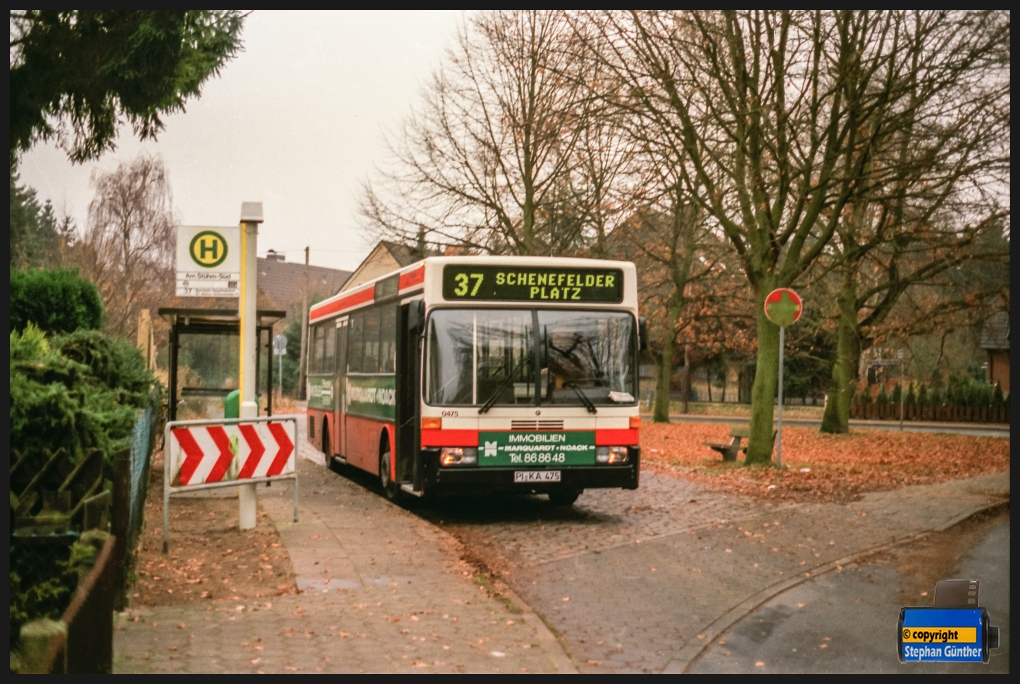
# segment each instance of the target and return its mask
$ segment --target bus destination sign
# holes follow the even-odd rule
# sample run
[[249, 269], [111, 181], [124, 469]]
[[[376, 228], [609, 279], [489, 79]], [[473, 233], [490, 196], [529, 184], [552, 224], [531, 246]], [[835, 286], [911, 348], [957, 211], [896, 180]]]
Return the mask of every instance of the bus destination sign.
[[608, 303], [621, 303], [623, 298], [623, 274], [621, 269], [601, 268], [560, 268], [552, 267], [453, 264], [444, 266], [443, 277], [443, 296], [445, 300], [464, 301], [520, 301]]

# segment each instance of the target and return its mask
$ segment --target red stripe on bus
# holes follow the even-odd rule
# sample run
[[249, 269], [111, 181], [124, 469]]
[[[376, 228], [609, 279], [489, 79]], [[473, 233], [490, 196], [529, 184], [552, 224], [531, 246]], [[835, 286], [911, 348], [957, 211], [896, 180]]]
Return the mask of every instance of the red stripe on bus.
[[412, 271], [406, 273], [402, 273], [399, 278], [398, 290], [403, 290], [419, 284], [423, 283], [425, 279], [425, 268], [423, 264], [422, 266]]
[[421, 443], [422, 447], [442, 447], [446, 446], [453, 447], [478, 447], [478, 430], [453, 430], [431, 429], [421, 429]]
[[637, 445], [639, 442], [639, 429], [596, 429], [595, 442], [597, 446], [624, 446]]
[[322, 304], [312, 309], [310, 318], [313, 322], [318, 319], [345, 309], [372, 301], [374, 297], [374, 291], [371, 287], [335, 301]]

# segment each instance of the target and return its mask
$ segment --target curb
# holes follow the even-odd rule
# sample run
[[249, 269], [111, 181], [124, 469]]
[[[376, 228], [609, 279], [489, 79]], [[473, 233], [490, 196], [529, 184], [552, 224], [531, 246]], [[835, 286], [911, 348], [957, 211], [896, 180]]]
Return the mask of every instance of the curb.
[[578, 670], [564, 649], [562, 643], [550, 630], [543, 619], [515, 592], [508, 585], [498, 580], [495, 585], [499, 592], [515, 605], [521, 612], [521, 618], [535, 630], [536, 635], [553, 665], [557, 668], [559, 674], [579, 674]]
[[948, 529], [980, 513], [1008, 506], [1011, 500], [1007, 498], [976, 507], [930, 530], [903, 537], [881, 545], [862, 550], [841, 558], [815, 566], [800, 576], [778, 582], [755, 593], [731, 609], [701, 630], [706, 638], [689, 640], [670, 660], [661, 672], [663, 674], [686, 674], [688, 669], [707, 647], [713, 643], [720, 635], [761, 605], [782, 593], [839, 567], [850, 564], [865, 557], [924, 538], [930, 534]]
[[[490, 576], [489, 581], [492, 592], [508, 600], [514, 607], [520, 611], [519, 617], [532, 628], [544, 651], [559, 674], [579, 674], [572, 660], [566, 652], [560, 639], [556, 637], [542, 618], [514, 591], [503, 581]], [[440, 527], [416, 516], [418, 520], [429, 525], [435, 530], [456, 544], [457, 548], [466, 549], [465, 544], [453, 535]], [[489, 572], [482, 563], [481, 569]], [[411, 511], [402, 509], [413, 515]]]

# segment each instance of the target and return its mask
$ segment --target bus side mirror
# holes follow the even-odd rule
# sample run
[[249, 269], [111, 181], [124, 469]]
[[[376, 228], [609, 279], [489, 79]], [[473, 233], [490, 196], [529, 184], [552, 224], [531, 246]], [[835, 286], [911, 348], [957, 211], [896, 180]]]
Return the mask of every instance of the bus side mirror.
[[639, 351], [645, 351], [648, 346], [648, 336], [647, 321], [645, 317], [639, 317]]
[[425, 316], [425, 310], [424, 301], [419, 299], [409, 303], [408, 308], [408, 335], [422, 335]]

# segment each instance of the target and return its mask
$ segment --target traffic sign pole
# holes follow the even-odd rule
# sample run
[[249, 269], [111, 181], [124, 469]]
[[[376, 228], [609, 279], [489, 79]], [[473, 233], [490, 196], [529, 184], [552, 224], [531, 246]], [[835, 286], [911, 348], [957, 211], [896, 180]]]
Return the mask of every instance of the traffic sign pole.
[[777, 427], [776, 462], [776, 468], [781, 470], [782, 421], [783, 413], [783, 380], [784, 360], [785, 338], [785, 326], [779, 326], [779, 350], [778, 373], [778, 404]]
[[287, 337], [283, 334], [277, 334], [273, 339], [273, 347], [274, 353], [279, 357], [279, 389], [281, 401], [283, 396], [282, 365], [283, 356], [286, 352], [287, 342]]
[[[240, 396], [241, 402], [239, 414], [240, 419], [253, 419], [258, 417], [258, 406], [256, 402], [256, 364], [258, 351], [256, 335], [257, 275], [257, 237], [259, 224], [263, 222], [262, 204], [258, 202], [243, 202], [241, 210], [241, 269], [240, 288], [241, 292], [239, 309], [240, 319]], [[254, 529], [256, 525], [256, 515], [257, 505], [255, 484], [244, 484], [239, 486], [239, 529], [244, 530]]]

